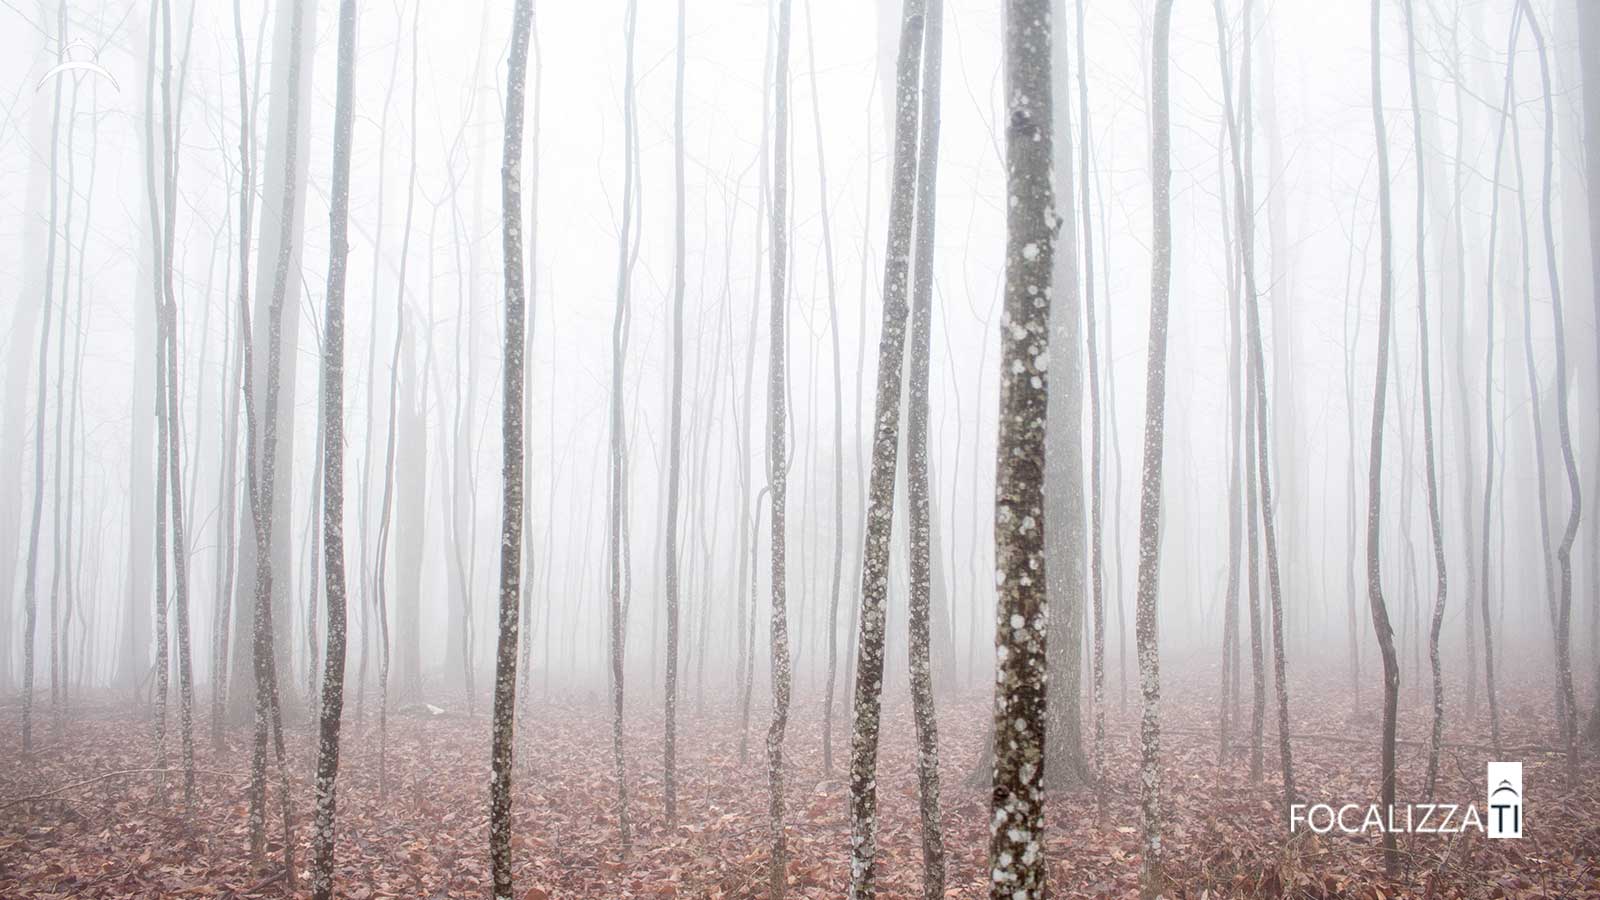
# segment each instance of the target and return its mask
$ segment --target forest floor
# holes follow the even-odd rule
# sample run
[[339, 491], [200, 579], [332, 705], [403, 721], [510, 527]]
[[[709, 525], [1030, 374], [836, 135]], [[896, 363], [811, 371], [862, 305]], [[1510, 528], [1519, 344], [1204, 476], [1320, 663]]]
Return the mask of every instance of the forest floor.
[[[1568, 784], [1555, 744], [1549, 685], [1510, 685], [1502, 693], [1504, 757], [1524, 762], [1525, 839], [1488, 841], [1482, 833], [1401, 835], [1406, 875], [1383, 879], [1377, 837], [1290, 835], [1282, 817], [1276, 729], [1267, 727], [1264, 784], [1251, 784], [1247, 752], [1218, 766], [1215, 672], [1169, 672], [1163, 704], [1165, 835], [1173, 897], [1438, 898], [1600, 898], [1600, 764], [1586, 760], [1578, 785]], [[107, 696], [80, 698], [59, 726], [47, 702], [36, 711], [36, 754], [28, 761], [20, 753], [20, 707], [0, 707], [0, 898], [297, 896], [284, 884], [274, 776], [267, 866], [250, 865], [246, 798], [251, 751], [248, 727], [229, 732], [229, 747], [214, 751], [203, 718], [197, 724], [198, 800], [184, 806], [181, 773], [168, 778], [169, 800], [160, 801], [153, 726], [146, 707]], [[764, 704], [751, 712], [748, 761], [740, 762], [740, 721], [725, 701], [700, 713], [692, 696], [680, 704], [679, 822], [667, 829], [661, 803], [660, 713], [631, 711], [626, 744], [632, 848], [620, 853], [609, 720], [598, 695], [577, 692], [567, 701], [535, 699], [515, 786], [514, 855], [519, 898], [752, 898], [765, 896], [768, 850]], [[488, 721], [481, 703], [476, 716], [404, 705], [389, 716], [386, 795], [379, 793], [377, 719], [371, 701], [361, 722], [350, 692], [339, 786], [338, 894], [347, 898], [487, 896]], [[1109, 679], [1104, 806], [1086, 786], [1052, 793], [1047, 837], [1052, 897], [1132, 897], [1138, 880], [1137, 694], [1121, 706], [1115, 676]], [[820, 705], [802, 691], [786, 741], [789, 897], [843, 897], [848, 876], [848, 733], [836, 721], [834, 775], [823, 774]], [[1323, 680], [1305, 674], [1291, 685], [1294, 766], [1305, 802], [1376, 802], [1377, 716], [1353, 717], [1344, 678], [1331, 670]], [[991, 719], [987, 691], [944, 698], [940, 718], [948, 897], [986, 897], [987, 790], [969, 784]], [[886, 706], [880, 772], [880, 888], [884, 897], [920, 897], [921, 873], [912, 720], [902, 697]], [[1455, 710], [1441, 765], [1437, 801], [1484, 806], [1488, 732], [1486, 709], [1470, 717]], [[305, 891], [313, 736], [302, 710], [287, 727], [299, 889]], [[1408, 688], [1402, 703], [1399, 796], [1420, 801], [1426, 765], [1427, 701]], [[179, 761], [176, 714], [169, 724], [169, 757]], [[1377, 707], [1371, 687], [1362, 702]]]

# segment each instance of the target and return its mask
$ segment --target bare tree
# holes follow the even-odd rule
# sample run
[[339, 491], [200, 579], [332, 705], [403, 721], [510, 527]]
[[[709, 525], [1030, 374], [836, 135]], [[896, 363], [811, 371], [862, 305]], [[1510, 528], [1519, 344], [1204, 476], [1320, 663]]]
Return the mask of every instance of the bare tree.
[[911, 251], [918, 203], [918, 110], [925, 22], [925, 0], [908, 0], [903, 4], [896, 71], [894, 160], [884, 267], [883, 314], [878, 353], [878, 371], [873, 423], [872, 464], [862, 557], [861, 615], [855, 680], [850, 782], [851, 842], [851, 898], [874, 897], [877, 820], [877, 766], [885, 644], [885, 628], [898, 450]]
[[1140, 510], [1140, 547], [1137, 586], [1136, 632], [1142, 703], [1140, 789], [1142, 844], [1141, 897], [1152, 900], [1165, 890], [1161, 841], [1160, 776], [1159, 663], [1157, 635], [1157, 615], [1163, 461], [1167, 327], [1172, 258], [1170, 181], [1169, 44], [1171, 0], [1158, 0], [1152, 31], [1151, 128], [1154, 224], [1151, 321], [1147, 357], [1146, 415]]
[[[921, 145], [917, 166], [915, 245], [909, 390], [907, 400], [907, 488], [909, 512], [910, 570], [908, 654], [916, 731], [924, 900], [941, 900], [945, 895], [945, 853], [940, 805], [938, 725], [930, 647], [930, 605], [934, 580], [932, 559], [944, 550], [931, 535], [928, 430], [935, 222], [940, 123], [943, 0], [926, 0], [924, 32], [920, 129]], [[939, 635], [938, 655], [948, 657], [952, 650], [947, 629]], [[934, 602], [933, 618], [943, 621], [941, 598]]]
[[521, 172], [526, 75], [533, 0], [518, 0], [515, 7], [508, 67], [502, 176], [502, 222], [506, 311], [505, 317], [502, 422], [503, 455], [502, 466], [503, 492], [498, 640], [493, 718], [492, 777], [490, 795], [490, 850], [495, 900], [511, 900], [513, 893], [511, 849], [511, 782], [514, 764], [517, 664], [524, 492], [524, 368], [526, 305], [524, 278]]
[[312, 886], [315, 900], [329, 900], [333, 893], [336, 798], [346, 655], [346, 594], [344, 552], [344, 296], [349, 249], [348, 232], [350, 170], [353, 123], [356, 11], [355, 0], [340, 0], [333, 167], [330, 209], [330, 245], [322, 344], [323, 492], [323, 528], [327, 607], [327, 623], [314, 794], [315, 809]]
[[772, 900], [781, 900], [786, 889], [787, 844], [784, 820], [784, 782], [783, 747], [791, 694], [791, 668], [786, 601], [786, 524], [787, 472], [786, 447], [786, 322], [788, 138], [788, 95], [791, 0], [779, 0], [778, 24], [774, 76], [773, 196], [771, 210], [771, 305], [768, 399], [768, 464], [771, 492], [771, 582], [772, 600], [770, 634], [772, 666], [773, 713], [766, 740], [769, 787], [769, 825], [772, 847], [769, 865], [769, 894]]
[[993, 718], [993, 771], [989, 836], [990, 896], [996, 900], [1038, 900], [1045, 896], [1044, 782], [1049, 602], [1046, 587], [1044, 484], [1050, 308], [1041, 298], [1050, 295], [1055, 249], [1055, 199], [1051, 182], [1052, 146], [1052, 18], [1050, 0], [1008, 0], [1004, 8], [1005, 95], [1007, 102], [1006, 154], [1008, 210], [997, 459], [995, 528], [998, 599], [996, 619], [997, 671]]
[[623, 744], [624, 654], [626, 607], [624, 581], [624, 527], [626, 520], [626, 439], [624, 431], [624, 370], [630, 272], [630, 245], [636, 172], [632, 149], [635, 141], [634, 44], [637, 22], [637, 0], [628, 0], [625, 27], [625, 74], [624, 78], [625, 162], [623, 211], [618, 254], [617, 295], [612, 332], [612, 376], [610, 406], [609, 526], [610, 680], [614, 774], [617, 781], [618, 819], [623, 853], [630, 847], [630, 837]]
[[1544, 36], [1529, 0], [1520, 0], [1520, 7], [1536, 43], [1540, 68], [1544, 117], [1542, 204], [1544, 239], [1555, 343], [1555, 371], [1558, 439], [1567, 477], [1570, 505], [1568, 518], [1556, 555], [1560, 578], [1560, 589], [1555, 628], [1556, 662], [1560, 697], [1566, 713], [1563, 736], [1567, 755], [1567, 774], [1570, 782], [1576, 784], [1578, 775], [1577, 712], [1571, 662], [1570, 627], [1573, 586], [1572, 553], [1580, 523], [1582, 506], [1581, 484], [1572, 444], [1568, 407], [1568, 377], [1561, 286], [1555, 243], [1552, 207], [1555, 121], [1549, 65]]
[[[1387, 137], [1382, 104], [1381, 53], [1380, 34], [1381, 2], [1372, 0], [1370, 27], [1371, 44], [1370, 53], [1372, 108], [1378, 161], [1380, 238], [1380, 301], [1377, 372], [1375, 381], [1368, 480], [1367, 573], [1369, 603], [1384, 667], [1384, 696], [1380, 800], [1383, 809], [1393, 807], [1396, 790], [1395, 754], [1399, 675], [1399, 666], [1381, 579], [1381, 500], [1383, 433], [1393, 313], [1393, 243], [1390, 204], [1391, 187]], [[1399, 857], [1394, 832], [1385, 830], [1383, 840], [1385, 873], [1392, 878], [1399, 874]]]
[[678, 527], [680, 477], [680, 438], [682, 411], [683, 339], [683, 311], [686, 286], [686, 248], [684, 158], [684, 92], [686, 53], [685, 45], [686, 13], [684, 0], [678, 0], [676, 72], [674, 102], [675, 255], [672, 318], [672, 339], [668, 453], [667, 494], [665, 533], [666, 550], [664, 562], [667, 622], [666, 627], [665, 722], [663, 796], [669, 830], [675, 826], [677, 817], [676, 761], [679, 623]]

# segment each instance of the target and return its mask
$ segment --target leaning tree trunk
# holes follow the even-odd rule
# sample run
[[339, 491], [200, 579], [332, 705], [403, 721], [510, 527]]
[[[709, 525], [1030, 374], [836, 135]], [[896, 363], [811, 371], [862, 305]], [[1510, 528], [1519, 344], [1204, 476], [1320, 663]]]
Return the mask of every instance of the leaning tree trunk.
[[679, 624], [680, 611], [678, 562], [679, 552], [678, 518], [679, 514], [683, 360], [683, 315], [686, 280], [685, 264], [686, 248], [684, 161], [684, 92], [686, 11], [684, 0], [678, 0], [676, 73], [674, 99], [675, 252], [671, 342], [671, 366], [665, 542], [664, 576], [666, 595], [666, 668], [664, 690], [664, 715], [665, 719], [663, 793], [668, 830], [675, 828], [677, 817], [676, 763]]
[[[1147, 900], [1160, 896], [1164, 889], [1161, 840], [1160, 787], [1159, 657], [1157, 608], [1160, 546], [1167, 328], [1172, 258], [1170, 181], [1171, 173], [1169, 93], [1169, 37], [1172, 0], [1158, 0], [1153, 28], [1151, 97], [1152, 103], [1151, 131], [1154, 223], [1151, 323], [1147, 351], [1147, 386], [1137, 585], [1136, 634], [1142, 702], [1140, 788], [1142, 840], [1141, 896]], [[1257, 429], [1265, 428], [1258, 415]]]
[[319, 739], [315, 774], [312, 888], [315, 900], [329, 900], [333, 894], [336, 798], [346, 655], [346, 594], [343, 533], [344, 517], [343, 393], [344, 375], [344, 302], [347, 262], [349, 253], [348, 228], [354, 80], [356, 12], [355, 0], [340, 0], [333, 167], [330, 203], [330, 245], [322, 346], [323, 508], [324, 569], [326, 580], [327, 623], [319, 723]]
[[[1386, 129], [1383, 115], [1380, 42], [1381, 0], [1372, 0], [1370, 27], [1371, 94], [1378, 164], [1381, 261], [1380, 266], [1380, 309], [1368, 479], [1367, 576], [1369, 603], [1384, 668], [1384, 697], [1380, 797], [1381, 808], [1392, 808], [1396, 791], [1395, 751], [1399, 678], [1399, 666], [1381, 579], [1381, 500], [1383, 433], [1393, 309], [1393, 243], [1390, 204], [1390, 172]], [[1387, 877], [1398, 877], [1400, 861], [1394, 832], [1386, 830], [1383, 835], [1384, 866]]]
[[871, 898], [875, 891], [877, 836], [877, 775], [886, 614], [900, 420], [909, 269], [917, 200], [917, 138], [921, 61], [925, 21], [923, 0], [906, 0], [903, 11], [897, 65], [895, 148], [884, 271], [883, 312], [879, 349], [869, 501], [864, 526], [861, 617], [855, 680], [850, 782], [851, 843], [851, 898]]
[[522, 222], [521, 169], [525, 84], [533, 0], [518, 0], [515, 7], [508, 68], [502, 176], [502, 221], [506, 312], [505, 316], [502, 421], [503, 458], [502, 463], [503, 492], [498, 637], [493, 707], [492, 772], [490, 795], [490, 851], [495, 900], [511, 900], [513, 893], [511, 846], [511, 782], [514, 764], [516, 691], [524, 490], [524, 335], [526, 316]]
[[772, 845], [769, 867], [769, 893], [772, 900], [782, 900], [786, 885], [787, 844], [784, 823], [784, 784], [783, 747], [791, 694], [791, 669], [786, 602], [786, 500], [787, 495], [786, 422], [786, 338], [787, 214], [788, 92], [791, 1], [780, 0], [774, 75], [774, 126], [771, 222], [771, 307], [768, 398], [768, 464], [771, 487], [771, 587], [772, 597], [770, 637], [772, 664], [773, 714], [766, 740], [769, 788], [769, 823]]
[[992, 733], [994, 759], [989, 827], [990, 896], [996, 900], [1040, 900], [1045, 896], [1044, 781], [1049, 601], [1046, 588], [1044, 483], [1050, 310], [1047, 301], [1053, 272], [1055, 199], [1052, 184], [1052, 21], [1050, 0], [1007, 0], [1004, 10], [1005, 95], [1008, 103], [1006, 153], [1008, 209], [997, 456], [995, 529], [997, 598], [996, 631], [997, 664]]
[[[907, 487], [909, 514], [910, 574], [908, 610], [910, 679], [916, 729], [924, 900], [941, 900], [945, 895], [945, 851], [941, 823], [938, 730], [930, 649], [930, 605], [932, 593], [932, 554], [944, 551], [931, 540], [928, 440], [929, 377], [931, 351], [933, 274], [938, 153], [939, 147], [943, 0], [926, 0], [921, 105], [921, 145], [917, 168], [917, 178], [910, 381], [907, 400]], [[951, 653], [947, 629], [937, 647], [941, 656]]]

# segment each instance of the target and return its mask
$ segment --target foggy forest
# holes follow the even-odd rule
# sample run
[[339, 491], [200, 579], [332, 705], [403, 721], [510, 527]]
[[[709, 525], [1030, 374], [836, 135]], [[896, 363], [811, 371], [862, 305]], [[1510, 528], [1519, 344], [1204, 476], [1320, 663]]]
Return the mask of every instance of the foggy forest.
[[0, 0], [0, 898], [1005, 898], [1600, 899], [1600, 0], [596, 0]]

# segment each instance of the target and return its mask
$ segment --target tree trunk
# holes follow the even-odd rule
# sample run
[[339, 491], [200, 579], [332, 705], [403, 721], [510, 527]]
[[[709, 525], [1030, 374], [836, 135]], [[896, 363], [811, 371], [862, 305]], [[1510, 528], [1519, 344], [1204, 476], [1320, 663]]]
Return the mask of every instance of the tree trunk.
[[664, 572], [666, 599], [666, 665], [664, 701], [665, 717], [663, 795], [668, 829], [675, 828], [677, 819], [676, 761], [676, 717], [678, 690], [678, 662], [680, 605], [678, 564], [679, 550], [678, 520], [679, 515], [683, 358], [683, 315], [686, 278], [685, 266], [686, 246], [684, 163], [684, 119], [683, 106], [686, 54], [685, 45], [686, 13], [684, 0], [678, 0], [676, 68], [674, 99], [674, 173], [675, 195], [674, 277], [672, 314], [668, 461]]
[[779, 0], [778, 25], [774, 77], [773, 199], [771, 209], [771, 307], [768, 398], [768, 464], [771, 487], [771, 584], [772, 598], [770, 636], [772, 667], [773, 714], [766, 740], [769, 787], [769, 825], [772, 847], [769, 863], [769, 894], [772, 900], [782, 900], [786, 886], [787, 841], [784, 820], [784, 782], [783, 747], [791, 694], [791, 668], [786, 601], [786, 509], [788, 464], [786, 454], [786, 328], [787, 274], [788, 97], [791, 0]]
[[1045, 495], [1049, 513], [1045, 519], [1046, 541], [1057, 563], [1048, 567], [1047, 587], [1051, 606], [1049, 670], [1056, 676], [1048, 680], [1046, 782], [1052, 789], [1093, 780], [1082, 747], [1081, 692], [1083, 628], [1087, 579], [1082, 424], [1083, 373], [1073, 179], [1070, 104], [1066, 0], [1051, 0], [1052, 31], [1064, 37], [1052, 42], [1052, 162], [1056, 189], [1057, 253], [1053, 255], [1050, 344], [1054, 349], [1046, 436]]
[[[1152, 900], [1165, 891], [1161, 842], [1160, 777], [1159, 660], [1157, 613], [1161, 517], [1167, 328], [1172, 256], [1170, 179], [1171, 174], [1169, 93], [1168, 84], [1171, 0], [1159, 0], [1155, 13], [1152, 50], [1152, 156], [1154, 224], [1151, 321], [1147, 355], [1146, 415], [1141, 493], [1136, 623], [1137, 650], [1142, 701], [1140, 788], [1142, 839], [1141, 897]], [[1258, 430], [1265, 427], [1258, 417]]]
[[348, 238], [349, 190], [353, 123], [356, 11], [355, 0], [341, 0], [338, 36], [338, 54], [332, 180], [330, 202], [330, 245], [322, 346], [322, 407], [323, 503], [322, 514], [327, 610], [326, 646], [321, 687], [318, 752], [315, 772], [312, 889], [315, 900], [329, 900], [333, 893], [336, 806], [347, 638], [346, 586], [344, 556], [344, 298], [349, 246]]
[[851, 751], [851, 897], [865, 899], [875, 895], [877, 836], [877, 767], [885, 641], [885, 630], [899, 438], [910, 259], [918, 198], [917, 169], [918, 110], [925, 17], [924, 0], [908, 0], [904, 3], [896, 71], [896, 112], [894, 162], [884, 269], [883, 314], [879, 345], [871, 477], [864, 529], [861, 614], [854, 693]]
[[526, 305], [523, 256], [521, 170], [526, 68], [533, 10], [531, 0], [518, 0], [515, 7], [508, 66], [502, 175], [502, 220], [506, 311], [505, 315], [502, 423], [503, 457], [502, 465], [503, 495], [500, 559], [499, 626], [494, 697], [490, 829], [490, 849], [495, 900], [510, 900], [513, 896], [511, 840], [511, 783], [514, 761], [516, 691], [524, 490], [524, 368]]
[[[1367, 577], [1369, 604], [1384, 667], [1384, 697], [1380, 797], [1381, 808], [1390, 809], [1395, 802], [1396, 786], [1395, 756], [1399, 674], [1399, 666], [1381, 579], [1380, 535], [1383, 432], [1393, 311], [1393, 243], [1390, 204], [1390, 178], [1387, 137], [1382, 104], [1381, 51], [1380, 37], [1381, 3], [1373, 0], [1370, 23], [1371, 48], [1370, 52], [1372, 107], [1378, 163], [1381, 270], [1377, 373], [1375, 380], [1368, 480]], [[1386, 830], [1383, 835], [1384, 866], [1387, 877], [1398, 877], [1400, 861], [1394, 832]]]
[[1575, 785], [1578, 777], [1577, 712], [1571, 661], [1570, 639], [1573, 584], [1572, 551], [1580, 524], [1582, 504], [1581, 485], [1572, 443], [1568, 409], [1568, 379], [1561, 289], [1553, 223], [1554, 117], [1550, 71], [1544, 36], [1529, 0], [1521, 0], [1521, 7], [1537, 46], [1540, 69], [1544, 115], [1542, 214], [1555, 346], [1555, 373], [1558, 439], [1567, 477], [1570, 505], [1568, 518], [1556, 555], [1559, 572], [1559, 590], [1555, 632], [1556, 665], [1561, 705], [1566, 711], [1563, 736], [1567, 755], [1567, 774], [1569, 782]]
[[[1600, 366], [1600, 5], [1590, 2], [1577, 3], [1579, 58], [1582, 62], [1582, 96], [1584, 127], [1584, 152], [1587, 194], [1591, 276], [1593, 281], [1591, 296], [1597, 315], [1595, 327], [1596, 349], [1596, 364]], [[1585, 734], [1587, 744], [1600, 747], [1600, 659], [1596, 660], [1594, 703]], [[1595, 621], [1600, 623], [1600, 587], [1590, 586], [1596, 593]], [[1596, 553], [1598, 548], [1591, 548], [1591, 553]]]
[[635, 140], [634, 81], [633, 52], [637, 18], [637, 0], [629, 0], [625, 26], [625, 75], [624, 88], [625, 148], [625, 165], [623, 214], [618, 255], [617, 294], [612, 333], [612, 377], [610, 407], [610, 460], [609, 565], [610, 629], [609, 642], [614, 776], [617, 782], [618, 820], [623, 854], [629, 849], [630, 837], [623, 743], [624, 663], [625, 618], [623, 529], [627, 516], [624, 419], [624, 372], [630, 272], [630, 241], [635, 185], [635, 172], [631, 149]]
[[1007, 103], [1006, 155], [1008, 210], [996, 484], [995, 559], [998, 600], [996, 620], [997, 666], [992, 735], [994, 758], [989, 836], [990, 897], [995, 899], [1036, 900], [1045, 896], [1044, 783], [1049, 602], [1046, 581], [1044, 486], [1050, 308], [1039, 295], [1048, 295], [1054, 272], [1055, 200], [1052, 185], [1052, 17], [1050, 0], [1008, 0], [1004, 8], [1005, 95]]
[[[930, 606], [933, 592], [932, 557], [944, 549], [931, 539], [928, 421], [935, 243], [937, 172], [939, 149], [943, 0], [926, 0], [924, 29], [921, 107], [921, 146], [917, 166], [914, 276], [908, 401], [907, 474], [909, 516], [910, 586], [908, 607], [910, 679], [916, 729], [924, 899], [939, 900], [945, 896], [945, 853], [941, 819], [937, 713], [934, 698], [934, 674], [930, 657]], [[950, 653], [947, 628], [937, 646], [941, 657]], [[933, 617], [943, 618], [939, 609], [932, 610]]]

